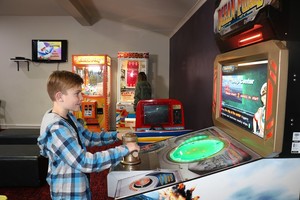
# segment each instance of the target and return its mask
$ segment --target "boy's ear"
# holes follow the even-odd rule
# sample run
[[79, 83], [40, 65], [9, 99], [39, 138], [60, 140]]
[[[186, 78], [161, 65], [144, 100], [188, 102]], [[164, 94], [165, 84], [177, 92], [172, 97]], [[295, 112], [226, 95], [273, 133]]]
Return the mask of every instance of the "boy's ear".
[[55, 95], [55, 100], [58, 102], [63, 102], [62, 95], [62, 93], [61, 92], [57, 92]]

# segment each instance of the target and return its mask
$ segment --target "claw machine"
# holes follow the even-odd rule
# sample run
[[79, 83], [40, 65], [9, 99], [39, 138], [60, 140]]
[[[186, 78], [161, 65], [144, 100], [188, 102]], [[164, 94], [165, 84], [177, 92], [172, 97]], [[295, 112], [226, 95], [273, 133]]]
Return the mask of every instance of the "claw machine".
[[135, 85], [136, 85], [138, 73], [143, 71], [148, 77], [148, 67], [149, 53], [145, 52], [118, 52], [118, 63], [117, 94], [116, 117], [116, 128], [126, 128], [135, 127], [135, 114], [133, 106], [134, 100]]
[[101, 130], [109, 130], [109, 116], [111, 92], [111, 58], [107, 55], [90, 54], [84, 55], [72, 55], [72, 69], [74, 73], [79, 74], [83, 78], [84, 82], [82, 87], [83, 99], [80, 111], [74, 113], [75, 115], [89, 130], [97, 132]]

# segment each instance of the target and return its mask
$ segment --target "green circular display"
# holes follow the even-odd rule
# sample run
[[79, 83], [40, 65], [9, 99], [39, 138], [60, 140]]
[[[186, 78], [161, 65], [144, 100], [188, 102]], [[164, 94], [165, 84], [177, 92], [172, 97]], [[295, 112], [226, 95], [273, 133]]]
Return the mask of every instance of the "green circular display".
[[184, 162], [182, 163], [190, 162], [194, 162], [199, 160], [204, 159], [217, 153], [221, 150], [222, 150], [225, 145], [223, 141], [216, 139], [201, 139], [199, 140], [192, 140], [192, 142], [186, 143], [188, 142], [184, 142], [179, 146], [170, 152], [170, 157], [172, 161], [177, 162]]

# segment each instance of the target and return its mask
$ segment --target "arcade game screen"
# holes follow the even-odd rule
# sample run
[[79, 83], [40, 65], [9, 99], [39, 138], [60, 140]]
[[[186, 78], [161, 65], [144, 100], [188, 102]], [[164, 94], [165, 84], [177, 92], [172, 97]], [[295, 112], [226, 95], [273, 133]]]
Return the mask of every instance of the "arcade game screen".
[[[175, 131], [173, 136], [177, 136], [181, 134], [177, 131], [179, 131], [183, 134], [192, 130], [185, 130], [184, 119], [184, 109], [182, 104], [179, 100], [173, 99], [150, 99], [146, 100], [140, 100], [137, 105], [136, 112], [136, 131], [144, 131], [155, 130], [159, 131], [163, 130], [170, 131]], [[165, 135], [161, 132], [160, 137]], [[160, 136], [155, 133], [156, 134], [152, 136]], [[138, 135], [139, 137], [142, 135]], [[170, 136], [172, 135], [167, 135]]]
[[241, 63], [234, 65], [222, 65], [222, 75], [221, 88], [222, 92], [221, 97], [221, 117], [245, 129], [262, 138], [264, 137], [265, 104], [266, 104], [267, 76], [267, 72], [268, 60], [254, 61], [256, 62]]
[[169, 105], [145, 105], [144, 108], [144, 124], [151, 125], [156, 124], [154, 125], [159, 125], [169, 123]]

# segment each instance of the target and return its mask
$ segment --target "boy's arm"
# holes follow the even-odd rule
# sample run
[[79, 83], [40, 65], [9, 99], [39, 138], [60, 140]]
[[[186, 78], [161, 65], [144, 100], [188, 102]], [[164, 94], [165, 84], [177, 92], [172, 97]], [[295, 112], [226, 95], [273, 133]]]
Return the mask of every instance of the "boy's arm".
[[118, 141], [117, 134], [117, 132], [115, 131], [107, 132], [103, 131], [99, 132], [91, 132], [84, 128], [82, 134], [85, 139], [85, 141], [84, 141], [86, 146], [101, 146], [111, 144], [117, 141]]
[[75, 135], [71, 133], [67, 127], [62, 126], [52, 131], [52, 136], [53, 140], [51, 145], [53, 153], [66, 163], [76, 169], [86, 173], [92, 172], [101, 171], [119, 163], [125, 155], [129, 154], [129, 150], [126, 146], [122, 145], [117, 147], [109, 149], [105, 151], [97, 152], [93, 154], [82, 149], [78, 143]]
[[107, 132], [101, 131], [100, 133], [94, 132], [92, 132], [85, 128], [83, 126], [80, 122], [78, 122], [76, 118], [71, 114], [70, 114], [73, 121], [75, 122], [78, 129], [79, 135], [84, 136], [79, 138], [82, 140], [80, 141], [86, 145], [84, 146], [101, 146], [111, 144], [117, 141], [117, 132]]

